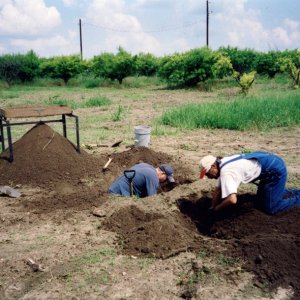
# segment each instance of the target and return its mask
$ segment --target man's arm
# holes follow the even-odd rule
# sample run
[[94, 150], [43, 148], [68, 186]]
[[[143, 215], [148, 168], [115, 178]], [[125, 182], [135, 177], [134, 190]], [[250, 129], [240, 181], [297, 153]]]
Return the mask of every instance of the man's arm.
[[215, 210], [217, 211], [222, 209], [230, 205], [236, 204], [237, 202], [237, 194], [235, 193], [228, 195], [221, 203], [214, 207]]
[[212, 203], [211, 207], [214, 208], [219, 205], [222, 200], [221, 197], [221, 188], [219, 187], [215, 187], [215, 188], [212, 194]]

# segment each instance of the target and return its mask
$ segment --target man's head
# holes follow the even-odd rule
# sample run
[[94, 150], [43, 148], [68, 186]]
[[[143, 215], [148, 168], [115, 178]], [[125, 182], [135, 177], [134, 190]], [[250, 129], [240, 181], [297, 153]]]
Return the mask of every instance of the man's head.
[[219, 176], [219, 167], [217, 161], [217, 157], [211, 155], [207, 155], [200, 160], [200, 169], [201, 167], [200, 179], [204, 178], [206, 176], [209, 178], [218, 178]]
[[158, 173], [159, 180], [161, 183], [167, 181], [172, 183], [176, 181], [175, 180], [173, 176], [174, 172], [172, 167], [170, 165], [166, 164], [162, 164], [156, 169], [157, 171], [157, 175]]

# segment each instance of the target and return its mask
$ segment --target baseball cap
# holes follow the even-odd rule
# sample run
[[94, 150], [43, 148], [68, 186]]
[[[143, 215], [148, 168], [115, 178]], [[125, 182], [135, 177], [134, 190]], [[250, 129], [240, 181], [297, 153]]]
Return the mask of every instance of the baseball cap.
[[217, 158], [216, 157], [211, 155], [208, 155], [204, 157], [200, 160], [201, 173], [200, 174], [200, 179], [202, 179], [210, 169], [212, 165], [213, 165]]
[[173, 172], [173, 168], [170, 165], [166, 164], [162, 164], [158, 167], [165, 173], [166, 173], [168, 181], [172, 183], [173, 182], [175, 182], [175, 180], [173, 176], [174, 170]]

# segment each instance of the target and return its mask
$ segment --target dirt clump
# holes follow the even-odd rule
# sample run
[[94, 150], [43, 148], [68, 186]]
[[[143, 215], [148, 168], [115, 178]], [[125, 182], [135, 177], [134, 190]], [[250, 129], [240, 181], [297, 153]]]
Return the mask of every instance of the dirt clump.
[[122, 208], [116, 211], [103, 222], [103, 228], [118, 233], [122, 244], [122, 251], [126, 254], [140, 256], [149, 256], [159, 258], [167, 258], [175, 255], [181, 252], [193, 249], [199, 247], [200, 241], [200, 237], [194, 224], [187, 218], [178, 212], [173, 212], [168, 214], [164, 213], [160, 213], [148, 212], [141, 209], [134, 205], [130, 205]]
[[228, 256], [240, 259], [244, 262], [244, 268], [254, 274], [256, 278], [255, 285], [272, 290], [280, 286], [285, 287], [292, 287], [294, 291], [294, 298], [299, 300], [300, 292], [299, 284], [300, 272], [300, 222], [299, 218], [300, 208], [297, 207], [285, 212], [273, 216], [267, 215], [254, 206], [255, 195], [245, 194], [240, 196], [237, 205], [216, 215], [214, 223], [211, 228], [207, 228], [207, 210], [210, 202], [208, 198], [196, 199], [195, 195], [191, 195], [190, 198], [180, 199], [178, 202], [181, 212], [190, 217], [197, 227], [200, 232], [207, 234], [217, 239], [226, 240], [226, 244], [228, 249], [227, 254]]

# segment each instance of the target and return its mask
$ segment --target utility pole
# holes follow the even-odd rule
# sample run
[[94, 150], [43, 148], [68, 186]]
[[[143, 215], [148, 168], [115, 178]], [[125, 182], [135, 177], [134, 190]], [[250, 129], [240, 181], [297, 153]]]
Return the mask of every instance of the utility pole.
[[207, 0], [206, 3], [206, 46], [209, 47], [209, 1]]
[[82, 32], [81, 19], [79, 19], [79, 27], [80, 41], [80, 55], [82, 61], [83, 58], [82, 43]]

